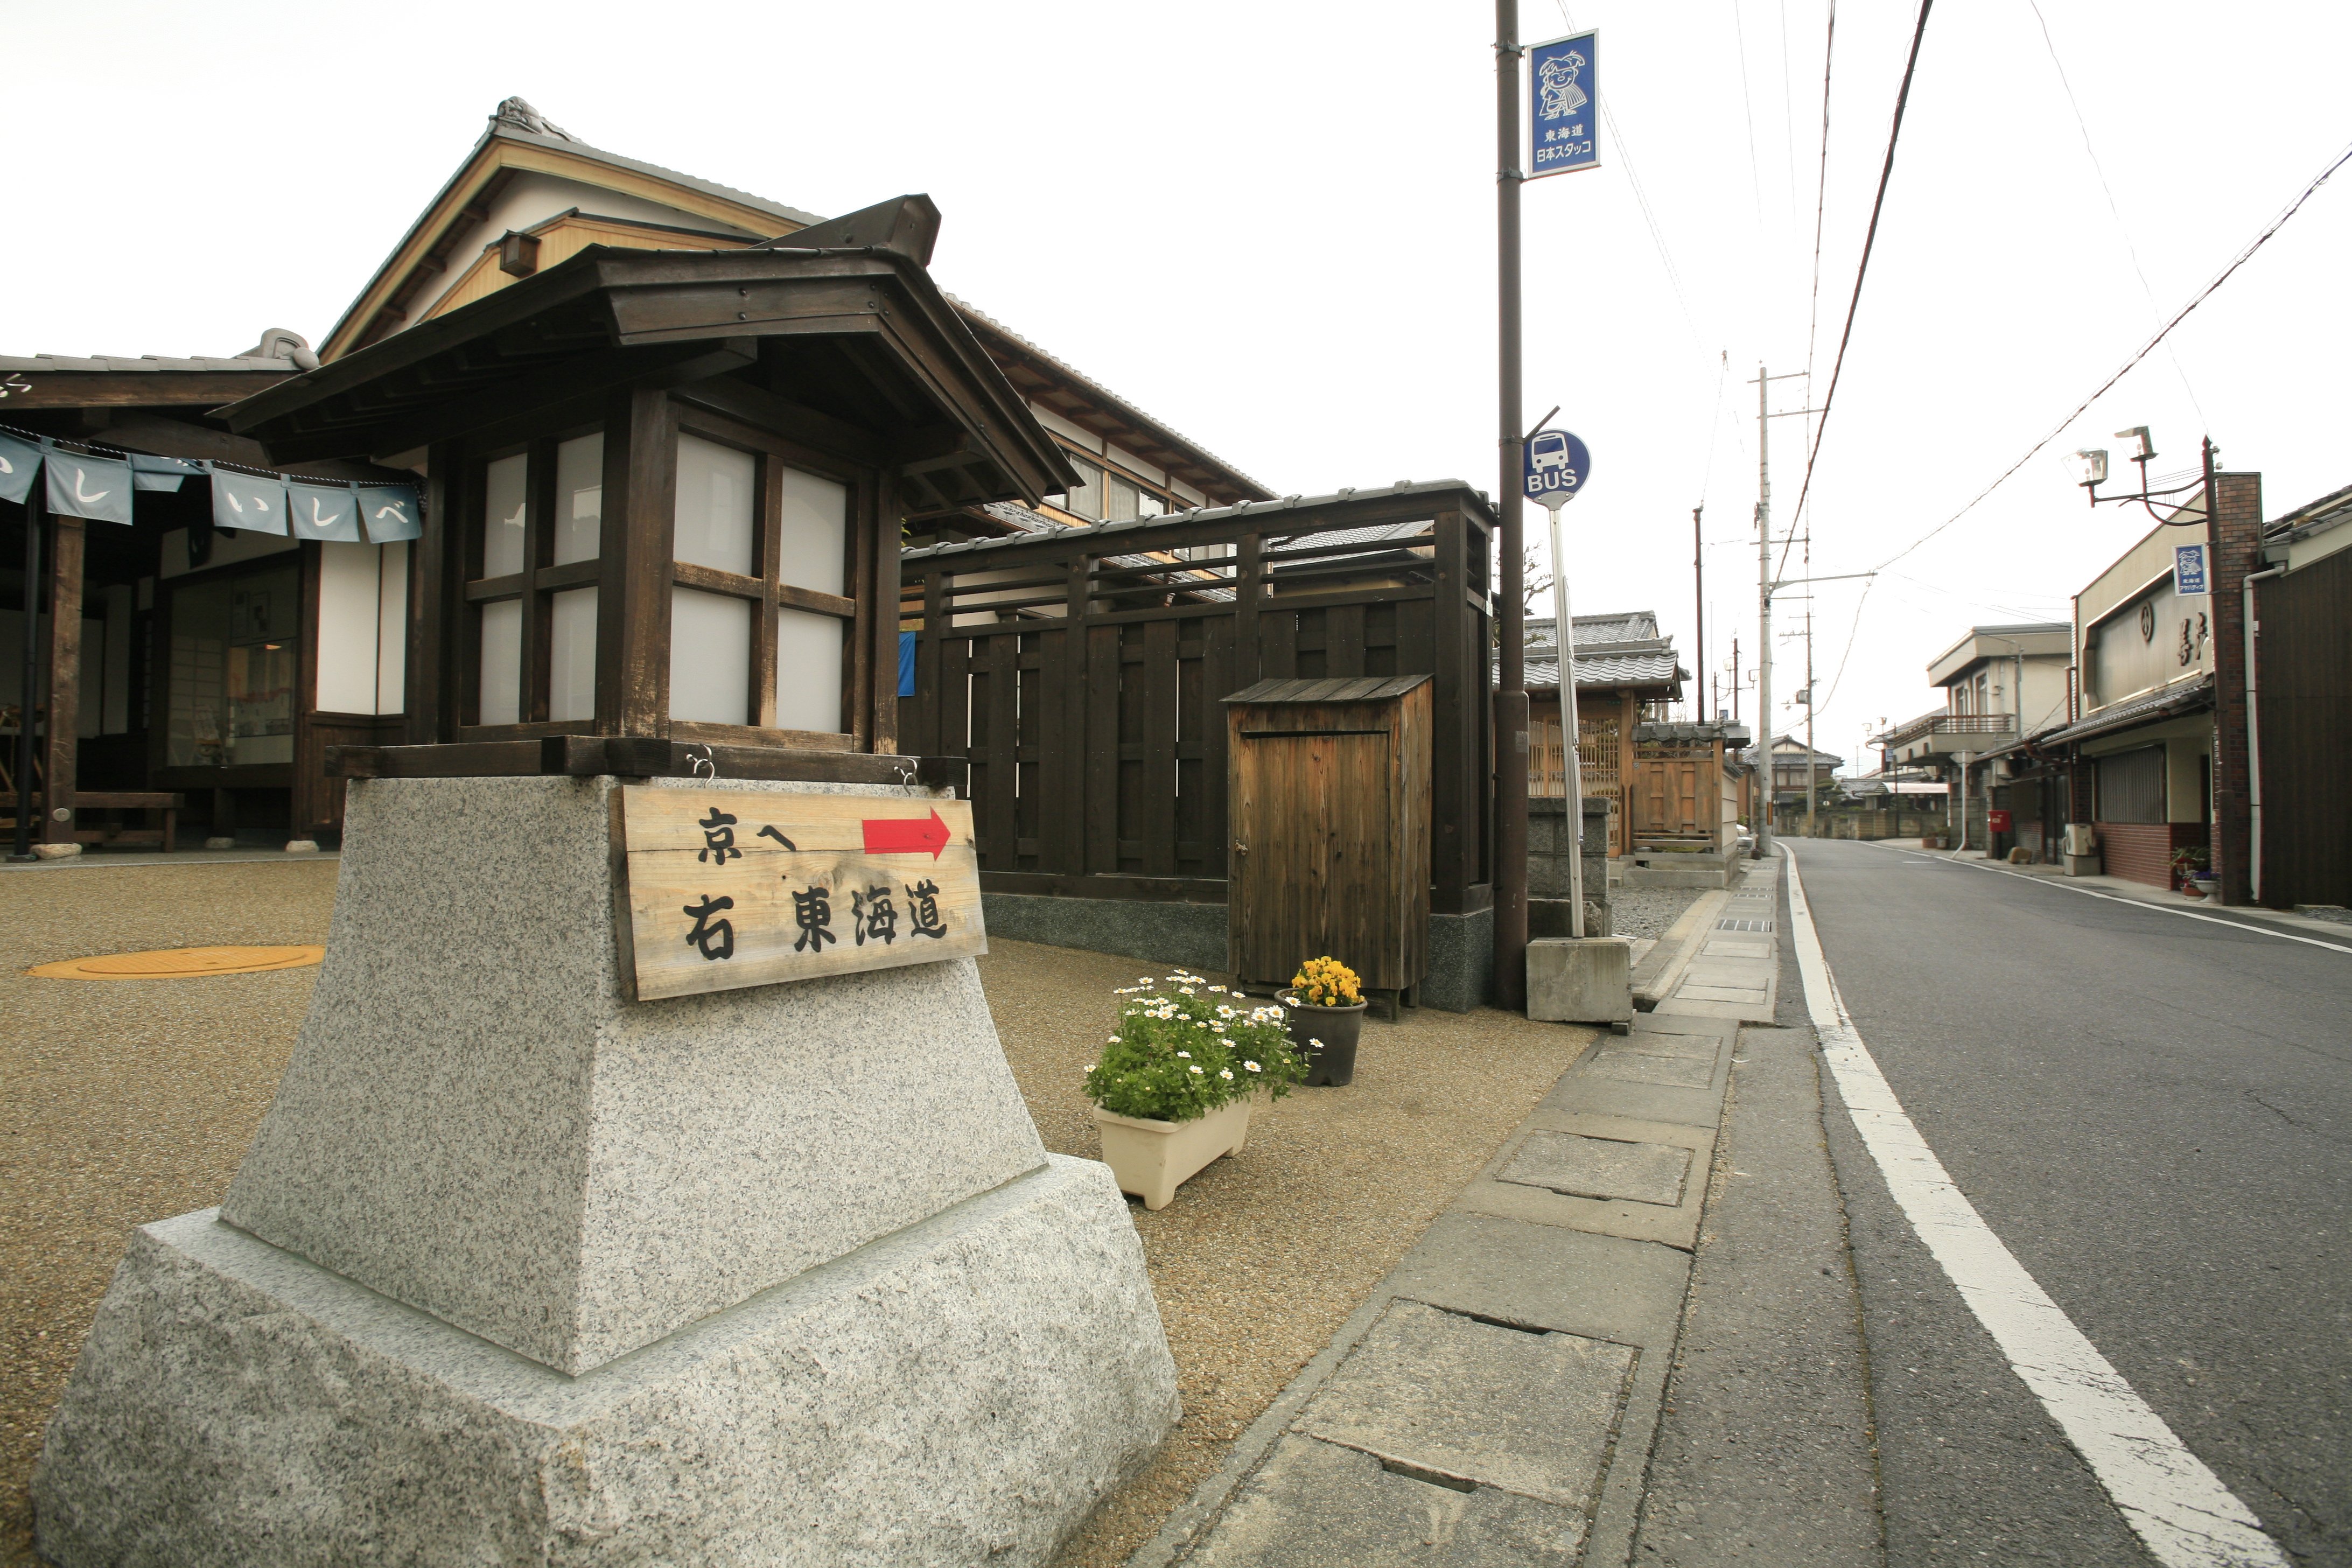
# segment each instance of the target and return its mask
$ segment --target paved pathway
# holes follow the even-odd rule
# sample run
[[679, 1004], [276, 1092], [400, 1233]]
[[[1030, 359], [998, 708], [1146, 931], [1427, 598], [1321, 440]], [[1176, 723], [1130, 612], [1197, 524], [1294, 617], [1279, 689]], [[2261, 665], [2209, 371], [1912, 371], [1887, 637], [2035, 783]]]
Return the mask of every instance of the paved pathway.
[[[1674, 993], [1682, 1007], [1638, 1016], [1629, 1035], [1599, 1039], [1335, 1337], [1236, 1445], [1229, 1460], [1130, 1561], [1130, 1567], [1303, 1565], [1624, 1563], [1634, 1548], [1652, 1438], [1659, 1421], [1707, 1192], [1740, 1010], [1770, 1004], [1775, 936], [1770, 921], [1744, 913], [1687, 933], [1696, 954]], [[1691, 984], [1738, 996], [1686, 995]]]

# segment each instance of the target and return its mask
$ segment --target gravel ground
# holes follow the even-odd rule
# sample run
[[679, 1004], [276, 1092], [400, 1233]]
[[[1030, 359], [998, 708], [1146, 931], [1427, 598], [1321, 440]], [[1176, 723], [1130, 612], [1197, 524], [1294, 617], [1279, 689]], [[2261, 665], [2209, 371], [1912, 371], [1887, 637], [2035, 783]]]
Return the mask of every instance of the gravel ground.
[[1703, 894], [1703, 889], [1619, 887], [1612, 901], [1612, 932], [1630, 938], [1661, 939], [1668, 928]]
[[[189, 945], [324, 942], [335, 884], [331, 860], [201, 866], [44, 867], [0, 875], [0, 1563], [32, 1563], [27, 1483], [43, 1427], [132, 1226], [217, 1202], [267, 1108], [310, 995], [315, 969], [180, 981], [80, 982], [31, 979], [28, 965], [90, 954]], [[1465, 1016], [1421, 1011], [1394, 1026], [1369, 1020], [1354, 1086], [1301, 1091], [1255, 1117], [1249, 1148], [1197, 1176], [1158, 1215], [1131, 1205], [1179, 1371], [1186, 1416], [1160, 1454], [1068, 1544], [1056, 1568], [1112, 1568], [1151, 1534], [1476, 1171], [1591, 1039], [1591, 1033], [1486, 1010]], [[1093, 1159], [1100, 1148], [1079, 1078], [1116, 1013], [1112, 990], [1153, 969], [1132, 960], [1003, 942], [981, 966], [1006, 1053], [1048, 1147]]]
[[30, 964], [103, 953], [194, 945], [324, 942], [334, 892], [335, 862], [306, 859], [222, 866], [46, 866], [0, 873], [0, 1563], [32, 1563], [27, 1483], [47, 1415], [72, 1368], [91, 1316], [135, 1226], [218, 1201], [267, 1108], [310, 999], [316, 969], [167, 981], [38, 980], [23, 973]]

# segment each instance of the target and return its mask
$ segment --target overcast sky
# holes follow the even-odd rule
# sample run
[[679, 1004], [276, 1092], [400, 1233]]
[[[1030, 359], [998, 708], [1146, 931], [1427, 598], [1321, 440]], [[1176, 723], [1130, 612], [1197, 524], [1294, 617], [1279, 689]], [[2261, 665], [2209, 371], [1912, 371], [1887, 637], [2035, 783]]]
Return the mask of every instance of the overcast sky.
[[[1456, 476], [1496, 488], [1492, 16], [1478, 5], [37, 5], [10, 0], [13, 238], [0, 252], [0, 353], [230, 353], [279, 324], [320, 339], [510, 93], [593, 144], [830, 215], [911, 189], [931, 193], [946, 216], [934, 273], [949, 288], [1284, 493]], [[1885, 216], [1808, 504], [1814, 574], [1870, 570], [1953, 514], [2125, 360], [2352, 139], [2342, 84], [2352, 5], [2041, 2], [2048, 44], [2031, 0], [1945, 1], [1930, 20]], [[1528, 185], [1528, 416], [1556, 404], [1595, 454], [1591, 487], [1566, 514], [1579, 612], [1654, 607], [1693, 662], [1692, 507], [1705, 500], [1708, 666], [1755, 656], [1756, 370], [1815, 371], [1813, 397], [1826, 394], [1915, 9], [1850, 1], [1838, 16], [1817, 329], [1812, 282], [1826, 9], [1822, 0], [1575, 1], [1572, 23], [1602, 28], [1603, 168]], [[2067, 617], [2069, 596], [2147, 530], [2145, 512], [2085, 508], [2060, 458], [2129, 425], [2154, 427], [2160, 473], [2190, 468], [2209, 430], [2231, 468], [2261, 470], [2271, 516], [2352, 481], [2346, 264], [2352, 252], [2352, 171], [2347, 171], [2142, 365], [1976, 510], [1875, 580], [1812, 590], [1822, 746], [1851, 756], [1874, 723], [1939, 705], [1923, 665], [1973, 625]], [[1802, 486], [1810, 419], [1772, 421], [1775, 514], [1785, 525]], [[1559, 0], [1523, 0], [1525, 38], [1570, 30]], [[1780, 693], [1801, 684], [1802, 641], [1782, 644]], [[1805, 408], [1805, 382], [1784, 381], [1775, 408]]]

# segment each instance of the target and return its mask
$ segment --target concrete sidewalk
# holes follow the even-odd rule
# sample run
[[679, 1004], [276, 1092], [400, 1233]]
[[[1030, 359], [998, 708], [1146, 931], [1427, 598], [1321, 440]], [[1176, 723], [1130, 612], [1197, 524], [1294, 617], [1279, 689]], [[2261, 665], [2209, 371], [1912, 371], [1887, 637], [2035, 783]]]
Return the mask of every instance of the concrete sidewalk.
[[[1624, 1563], [1631, 1554], [1698, 1238], [1741, 1017], [1776, 998], [1777, 935], [1769, 900], [1759, 914], [1742, 906], [1686, 934], [1697, 951], [1668, 1002], [1590, 1048], [1336, 1335], [1238, 1441], [1222, 1470], [1201, 1486], [1129, 1565], [1444, 1564]], [[1777, 864], [1733, 895], [1777, 892]], [[1686, 995], [1685, 986], [1738, 996]]]
[[1749, 864], [1743, 878], [1713, 910], [1705, 929], [1697, 933], [1696, 953], [1687, 959], [1671, 991], [1657, 1002], [1654, 1013], [1663, 1016], [1711, 1017], [1762, 1024], [1771, 1023], [1778, 997], [1777, 920], [1780, 862], [1776, 858]]

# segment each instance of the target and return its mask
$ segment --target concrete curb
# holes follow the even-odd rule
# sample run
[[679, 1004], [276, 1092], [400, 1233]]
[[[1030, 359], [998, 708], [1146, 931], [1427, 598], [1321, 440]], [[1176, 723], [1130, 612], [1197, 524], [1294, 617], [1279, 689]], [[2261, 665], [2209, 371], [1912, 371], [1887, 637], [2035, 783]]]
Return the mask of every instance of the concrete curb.
[[1635, 1006], [1645, 1013], [1672, 994], [1706, 941], [1732, 894], [1728, 888], [1706, 892], [1674, 923], [1636, 967], [1631, 980]]

